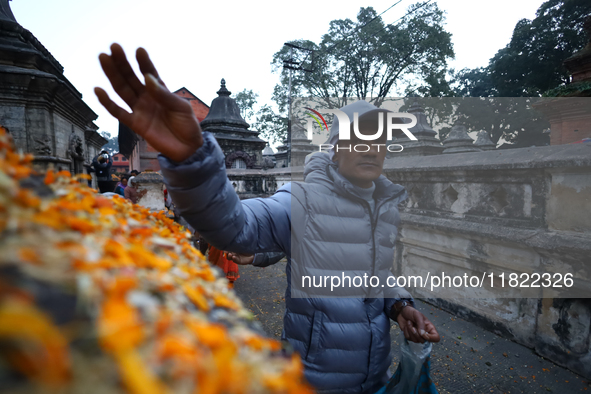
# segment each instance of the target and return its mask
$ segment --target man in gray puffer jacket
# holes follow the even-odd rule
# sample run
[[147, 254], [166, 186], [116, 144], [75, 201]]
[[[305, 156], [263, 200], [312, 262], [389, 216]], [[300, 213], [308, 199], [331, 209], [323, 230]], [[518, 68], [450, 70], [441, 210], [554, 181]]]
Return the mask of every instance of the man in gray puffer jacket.
[[[286, 185], [270, 198], [240, 201], [226, 176], [224, 156], [212, 135], [202, 132], [188, 102], [168, 91], [160, 79], [145, 50], [138, 49], [137, 57], [140, 69], [146, 76], [145, 87], [134, 75], [120, 46], [113, 44], [112, 55], [101, 54], [99, 59], [115, 90], [132, 109], [131, 114], [118, 107], [101, 88], [95, 90], [99, 99], [109, 112], [145, 139], [161, 153], [159, 160], [169, 193], [182, 216], [209, 242], [220, 249], [246, 254], [266, 252], [284, 252], [288, 258], [287, 271], [288, 281], [283, 335], [302, 356], [308, 380], [321, 393], [374, 393], [385, 383], [390, 362], [390, 319], [397, 321], [406, 338], [414, 342], [439, 341], [439, 335], [430, 321], [412, 306], [412, 296], [402, 288], [392, 287], [381, 293], [364, 286], [352, 293], [339, 292], [340, 297], [312, 292], [301, 285], [303, 276], [331, 273], [341, 276], [377, 275], [384, 284], [389, 274], [399, 219], [397, 204], [406, 198], [404, 188], [393, 184], [381, 174], [386, 149], [375, 148], [363, 153], [341, 150], [332, 157], [325, 153], [314, 154], [308, 160], [305, 171], [305, 182]], [[360, 119], [379, 110], [367, 103], [360, 101], [344, 112], [360, 112]]]

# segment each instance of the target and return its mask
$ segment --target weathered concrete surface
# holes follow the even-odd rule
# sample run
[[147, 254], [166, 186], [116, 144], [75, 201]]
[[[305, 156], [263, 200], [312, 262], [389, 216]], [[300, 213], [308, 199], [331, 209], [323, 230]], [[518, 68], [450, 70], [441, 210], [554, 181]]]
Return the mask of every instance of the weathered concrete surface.
[[[591, 182], [591, 144], [555, 146], [419, 157], [403, 157], [387, 160], [385, 172], [389, 179], [406, 187], [410, 197], [401, 207], [402, 225], [398, 239], [394, 270], [398, 276], [436, 274], [481, 276], [493, 273], [497, 278], [491, 287], [438, 289], [434, 292], [419, 288], [410, 289], [414, 295], [430, 298], [434, 304], [466, 317], [486, 328], [534, 349], [539, 354], [591, 378], [591, 321]], [[553, 282], [569, 273], [574, 277], [574, 285], [568, 288], [563, 280], [558, 282], [561, 287], [534, 287], [533, 279], [522, 281], [522, 275], [549, 275]], [[501, 287], [498, 277], [502, 273], [519, 275], [518, 285]]]
[[232, 184], [234, 189], [241, 199], [260, 197], [268, 197], [275, 193], [279, 188], [292, 181], [303, 181], [303, 166], [299, 167], [295, 167], [264, 169], [227, 169], [227, 175]]
[[550, 195], [547, 204], [547, 220], [549, 229], [556, 230], [580, 232], [591, 232], [591, 169], [587, 168], [581, 169], [575, 168], [567, 172], [565, 171], [550, 171], [551, 177]]
[[163, 189], [164, 191], [164, 183], [163, 178], [160, 174], [152, 172], [143, 172], [138, 176], [134, 177], [133, 181], [138, 193], [138, 204], [147, 208], [153, 211], [160, 211], [165, 209]]
[[[473, 323], [474, 315], [462, 314], [458, 317], [427, 303], [418, 301], [418, 307], [436, 326], [443, 339], [433, 347], [431, 366], [431, 375], [440, 393], [496, 393], [565, 393], [584, 392], [591, 387], [586, 379], [535, 354], [531, 349], [490, 332]], [[250, 266], [240, 266], [240, 277], [235, 284], [235, 289], [247, 308], [254, 314], [268, 335], [280, 339], [284, 309], [284, 293], [286, 285], [285, 261], [263, 269]], [[398, 350], [403, 337], [394, 322], [391, 330], [394, 361], [391, 370], [396, 370], [398, 359]], [[462, 305], [470, 305], [470, 300], [463, 300]]]

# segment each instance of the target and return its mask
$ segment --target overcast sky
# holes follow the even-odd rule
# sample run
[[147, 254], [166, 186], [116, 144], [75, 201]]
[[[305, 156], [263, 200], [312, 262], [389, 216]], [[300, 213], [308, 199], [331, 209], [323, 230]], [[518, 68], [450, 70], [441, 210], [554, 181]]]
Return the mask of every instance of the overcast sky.
[[[97, 57], [99, 53], [108, 51], [111, 42], [120, 42], [131, 58], [139, 45], [147, 49], [167, 86], [173, 91], [184, 86], [209, 105], [216, 95], [221, 78], [226, 78], [228, 90], [236, 93], [246, 88], [258, 92], [260, 102], [270, 102], [273, 87], [278, 81], [278, 74], [273, 74], [270, 65], [273, 54], [281, 48], [284, 42], [299, 39], [308, 39], [318, 43], [322, 34], [326, 33], [331, 20], [348, 18], [355, 20], [360, 7], [371, 6], [380, 14], [397, 0], [354, 1], [342, 0], [335, 7], [335, 2], [302, 0], [297, 2], [259, 1], [133, 0], [13, 0], [10, 4], [16, 19], [25, 28], [31, 31], [64, 67], [66, 76], [83, 95], [83, 99], [100, 117], [95, 121], [102, 131], [117, 134], [117, 122], [102, 108], [93, 92], [95, 86], [105, 87], [112, 97], [113, 92], [99, 65]], [[486, 66], [490, 58], [509, 42], [515, 23], [522, 18], [532, 19], [543, 0], [437, 0], [439, 7], [447, 13], [446, 30], [451, 33], [456, 57], [449, 66], [457, 68]], [[382, 16], [385, 23], [389, 23], [401, 17], [415, 0], [404, 0]]]

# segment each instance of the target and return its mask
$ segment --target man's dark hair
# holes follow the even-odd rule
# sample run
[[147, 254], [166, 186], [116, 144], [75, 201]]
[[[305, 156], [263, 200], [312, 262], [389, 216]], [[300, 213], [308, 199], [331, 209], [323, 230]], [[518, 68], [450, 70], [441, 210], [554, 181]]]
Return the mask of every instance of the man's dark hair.
[[140, 172], [136, 170], [133, 170], [129, 173], [131, 174], [135, 176], [136, 176], [140, 174]]

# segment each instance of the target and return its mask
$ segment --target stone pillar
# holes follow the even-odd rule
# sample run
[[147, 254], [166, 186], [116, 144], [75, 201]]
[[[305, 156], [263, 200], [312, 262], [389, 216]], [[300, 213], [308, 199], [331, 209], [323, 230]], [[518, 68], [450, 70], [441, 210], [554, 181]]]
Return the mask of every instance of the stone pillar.
[[478, 133], [477, 138], [477, 139], [474, 143], [474, 145], [484, 151], [488, 150], [492, 150], [496, 149], [496, 144], [491, 140], [489, 134], [485, 131], [483, 130]]
[[[301, 125], [298, 119], [294, 117], [292, 121], [291, 151], [291, 161], [289, 164], [290, 167], [304, 166], [306, 156], [313, 152], [318, 151], [318, 146], [311, 143], [312, 141], [307, 138], [305, 129]], [[310, 123], [313, 120], [309, 119]]]
[[160, 211], [165, 209], [164, 200], [164, 183], [163, 178], [159, 173], [153, 172], [144, 172], [134, 178], [134, 183], [138, 193], [138, 204], [153, 211]]
[[389, 153], [393, 156], [424, 156], [441, 154], [444, 148], [442, 147], [441, 143], [436, 137], [437, 133], [430, 126], [423, 108], [416, 100], [409, 109], [408, 112], [415, 115], [417, 119], [417, 124], [408, 130], [417, 138], [417, 141], [411, 140], [407, 136], [395, 140], [394, 143], [402, 145], [404, 149], [399, 153]]
[[457, 122], [452, 128], [447, 138], [442, 142], [445, 149], [442, 154], [456, 153], [475, 152], [482, 151], [478, 147], [474, 146], [474, 141], [468, 134], [465, 126], [461, 123]]

